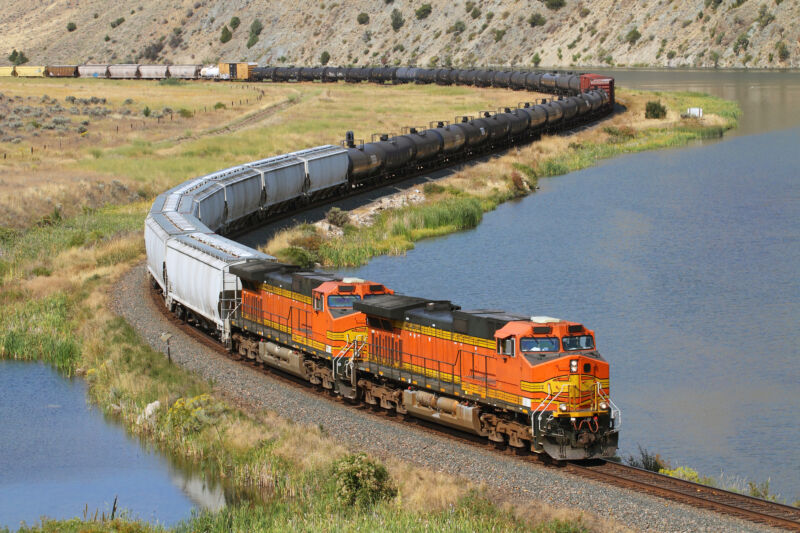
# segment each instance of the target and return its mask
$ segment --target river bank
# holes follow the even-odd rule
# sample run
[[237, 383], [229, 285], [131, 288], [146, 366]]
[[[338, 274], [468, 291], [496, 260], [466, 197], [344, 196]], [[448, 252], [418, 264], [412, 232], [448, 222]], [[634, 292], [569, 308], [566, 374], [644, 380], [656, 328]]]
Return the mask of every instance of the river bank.
[[[282, 230], [258, 248], [282, 260], [307, 266], [340, 267], [363, 265], [376, 255], [400, 255], [413, 248], [416, 241], [476, 227], [484, 214], [507, 201], [531, 194], [538, 186], [538, 180], [586, 168], [601, 160], [628, 153], [684, 146], [693, 141], [720, 138], [726, 131], [736, 127], [740, 111], [736, 103], [699, 93], [628, 90], [620, 88], [617, 92], [618, 111], [610, 118], [576, 132], [544, 137], [539, 141], [509, 151], [484, 163], [468, 165], [451, 175], [377, 200], [349, 212], [336, 213], [314, 224], [301, 224]], [[645, 118], [645, 109], [649, 101], [659, 102], [667, 109], [664, 118]], [[703, 108], [702, 119], [683, 117], [688, 108]]]

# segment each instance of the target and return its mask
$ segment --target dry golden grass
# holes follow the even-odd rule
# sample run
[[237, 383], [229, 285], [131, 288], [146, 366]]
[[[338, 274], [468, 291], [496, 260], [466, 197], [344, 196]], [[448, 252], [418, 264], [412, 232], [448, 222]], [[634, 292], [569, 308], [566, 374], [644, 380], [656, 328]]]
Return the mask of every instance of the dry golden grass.
[[449, 508], [454, 505], [469, 491], [471, 484], [446, 473], [420, 468], [390, 457], [386, 462], [386, 466], [392, 478], [397, 484], [400, 503], [403, 507], [413, 511], [424, 512], [440, 511]]

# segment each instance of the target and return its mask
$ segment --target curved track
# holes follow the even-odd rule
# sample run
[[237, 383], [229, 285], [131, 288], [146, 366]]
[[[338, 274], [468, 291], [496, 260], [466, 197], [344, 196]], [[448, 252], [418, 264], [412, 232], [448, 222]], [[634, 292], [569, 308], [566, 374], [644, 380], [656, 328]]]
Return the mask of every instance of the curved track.
[[[505, 446], [498, 446], [478, 437], [417, 419], [412, 419], [417, 427], [460, 442], [485, 449], [489, 448], [504, 455], [514, 456], [519, 460], [551, 468], [557, 468], [575, 475], [616, 486], [655, 496], [757, 523], [793, 531], [800, 531], [800, 509], [794, 507], [704, 485], [613, 462], [601, 461], [586, 464], [553, 462], [544, 457], [529, 453], [521, 453], [516, 449]], [[151, 288], [150, 294], [153, 302], [167, 320], [187, 335], [225, 356], [255, 369], [285, 384], [308, 391], [312, 391], [332, 402], [349, 404], [354, 409], [369, 410], [386, 423], [404, 424], [403, 417], [390, 415], [386, 412], [363, 403], [346, 402], [338, 395], [331, 395], [328, 391], [275, 369], [247, 359], [243, 359], [230, 352], [214, 338], [175, 316], [167, 310], [158, 291]]]

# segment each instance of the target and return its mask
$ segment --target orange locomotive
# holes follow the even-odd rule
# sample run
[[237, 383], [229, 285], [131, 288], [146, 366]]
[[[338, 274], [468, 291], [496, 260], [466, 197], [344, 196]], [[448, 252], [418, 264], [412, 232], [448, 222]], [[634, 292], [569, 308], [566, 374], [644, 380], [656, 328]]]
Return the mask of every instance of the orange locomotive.
[[465, 311], [449, 302], [397, 295], [382, 285], [354, 278], [342, 278], [276, 263], [253, 261], [230, 268], [242, 281], [241, 303], [232, 320], [234, 349], [244, 357], [255, 359], [350, 398], [487, 437], [492, 441], [544, 453], [556, 459], [581, 459], [613, 456], [617, 448], [620, 414], [609, 397], [609, 365], [595, 349], [593, 332], [576, 323], [545, 317], [523, 317], [490, 310]]

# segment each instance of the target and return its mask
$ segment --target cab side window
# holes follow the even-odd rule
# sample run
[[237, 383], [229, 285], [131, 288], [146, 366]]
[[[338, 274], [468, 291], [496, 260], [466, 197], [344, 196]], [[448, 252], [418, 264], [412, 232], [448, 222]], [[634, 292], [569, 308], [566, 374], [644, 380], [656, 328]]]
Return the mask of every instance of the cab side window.
[[316, 311], [322, 311], [323, 309], [324, 303], [324, 299], [322, 295], [318, 293], [314, 293], [313, 298], [313, 309]]
[[515, 341], [514, 337], [510, 337], [505, 339], [498, 339], [497, 344], [497, 349], [498, 353], [505, 356], [514, 357], [515, 353]]

